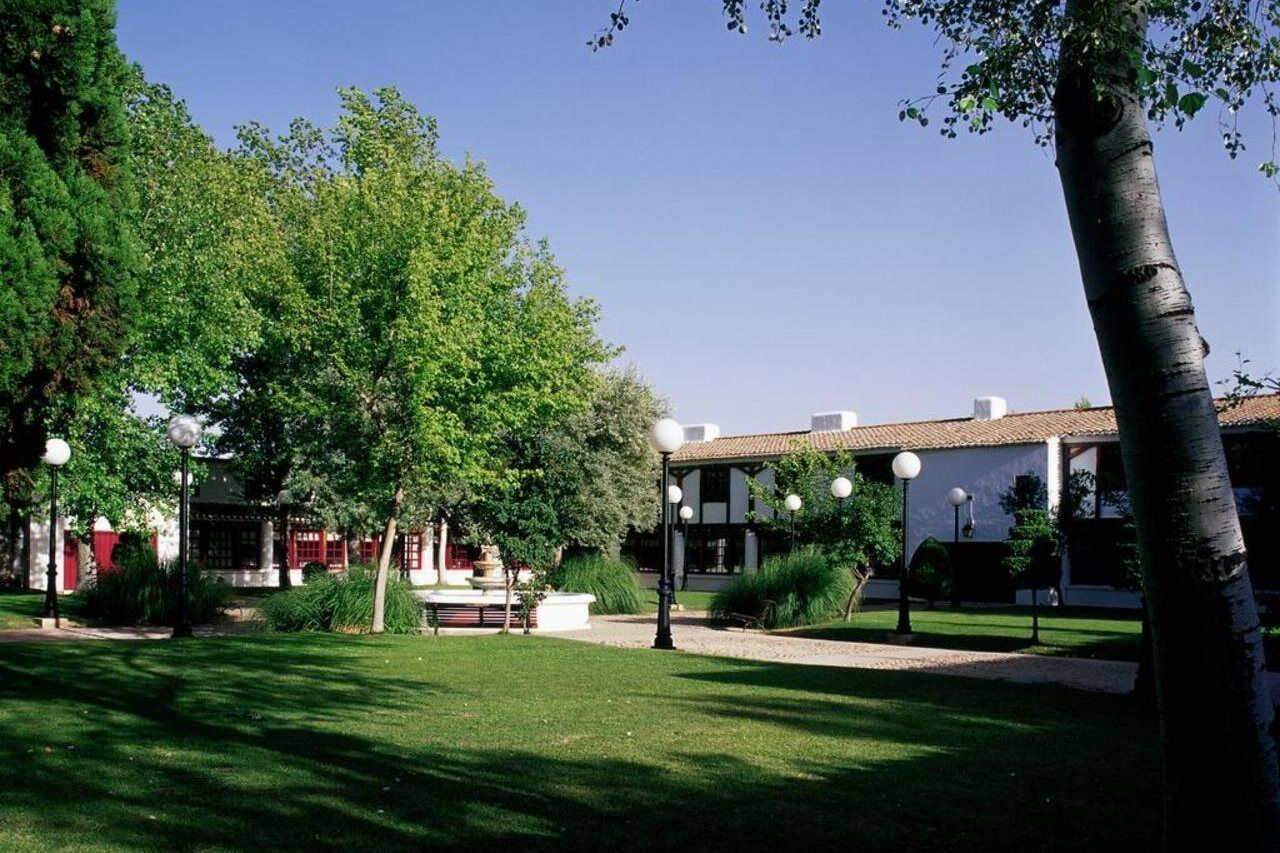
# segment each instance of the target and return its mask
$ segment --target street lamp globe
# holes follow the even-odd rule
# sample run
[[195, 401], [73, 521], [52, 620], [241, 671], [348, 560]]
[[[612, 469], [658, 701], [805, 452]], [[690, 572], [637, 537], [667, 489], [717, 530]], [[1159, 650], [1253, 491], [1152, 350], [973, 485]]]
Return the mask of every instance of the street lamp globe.
[[964, 504], [968, 496], [964, 489], [960, 487], [954, 487], [947, 492], [945, 499], [947, 503], [953, 507], [958, 507]]
[[830, 491], [832, 496], [838, 499], [843, 499], [850, 496], [853, 489], [852, 483], [847, 477], [841, 476], [834, 479], [830, 486]]
[[679, 450], [683, 443], [683, 430], [679, 423], [671, 418], [662, 418], [652, 425], [649, 436], [651, 445], [656, 452], [664, 454], [671, 454]]
[[58, 438], [52, 438], [46, 441], [45, 451], [42, 457], [42, 461], [54, 467], [60, 467], [68, 461], [71, 453], [71, 449], [65, 440]]
[[677, 485], [672, 484], [668, 486], [667, 493], [667, 499], [670, 504], [679, 504], [683, 497], [682, 489]]
[[922, 467], [920, 458], [912, 452], [904, 451], [896, 455], [892, 462], [892, 470], [895, 476], [903, 480], [912, 480], [920, 473]]
[[679, 511], [679, 516], [681, 520], [687, 522], [692, 519], [694, 512], [693, 508], [690, 506], [682, 506]]
[[787, 495], [784, 501], [784, 506], [788, 511], [793, 513], [799, 511], [802, 506], [802, 501], [800, 497], [794, 493]]
[[170, 421], [167, 430], [167, 437], [174, 445], [187, 451], [199, 443], [202, 433], [202, 428], [196, 419], [188, 415], [177, 415]]

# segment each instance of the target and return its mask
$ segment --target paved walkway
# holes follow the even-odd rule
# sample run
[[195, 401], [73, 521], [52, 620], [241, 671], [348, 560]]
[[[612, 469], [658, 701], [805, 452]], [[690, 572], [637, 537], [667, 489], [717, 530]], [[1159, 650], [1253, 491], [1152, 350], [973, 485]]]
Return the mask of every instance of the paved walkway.
[[[1024, 683], [1055, 683], [1074, 688], [1115, 693], [1129, 693], [1137, 670], [1134, 663], [1103, 660], [1010, 653], [970, 651], [814, 639], [759, 632], [712, 628], [701, 613], [673, 614], [673, 635], [678, 649], [691, 653], [781, 663], [866, 669], [903, 670]], [[562, 638], [625, 647], [651, 647], [654, 635], [654, 616], [593, 616], [591, 630], [554, 634]], [[1280, 673], [1268, 673], [1273, 695], [1280, 699]]]

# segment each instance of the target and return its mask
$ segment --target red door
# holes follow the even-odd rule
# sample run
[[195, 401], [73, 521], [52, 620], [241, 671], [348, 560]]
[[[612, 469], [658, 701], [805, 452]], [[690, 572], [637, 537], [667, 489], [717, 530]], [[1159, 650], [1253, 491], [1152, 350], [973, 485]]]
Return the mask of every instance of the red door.
[[78, 580], [78, 540], [66, 535], [63, 539], [63, 568], [59, 579], [63, 590], [72, 591], [76, 588]]
[[111, 560], [113, 551], [120, 539], [120, 533], [112, 531], [93, 531], [93, 547], [94, 561], [100, 570], [116, 568]]

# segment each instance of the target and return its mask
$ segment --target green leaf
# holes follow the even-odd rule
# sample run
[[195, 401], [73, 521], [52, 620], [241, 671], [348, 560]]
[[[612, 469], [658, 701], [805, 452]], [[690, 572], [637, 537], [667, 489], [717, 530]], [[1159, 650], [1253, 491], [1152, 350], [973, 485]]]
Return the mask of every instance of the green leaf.
[[1165, 98], [1167, 106], [1174, 107], [1178, 104], [1179, 97], [1177, 88], [1175, 83], [1170, 82], [1166, 85], [1165, 94]]
[[961, 99], [958, 105], [961, 111], [968, 112], [974, 110], [977, 103], [975, 98], [971, 95], [967, 95]]
[[983, 99], [982, 104], [983, 108], [988, 111], [993, 112], [998, 109], [999, 105], [995, 98], [988, 96]]
[[906, 115], [908, 118], [915, 119], [918, 117], [919, 113], [918, 109], [914, 107], [909, 107], [906, 111]]
[[1198, 78], [1204, 76], [1205, 71], [1203, 67], [1188, 59], [1183, 61], [1183, 67], [1188, 76], [1194, 78]]
[[1178, 103], [1179, 108], [1189, 116], [1194, 116], [1203, 106], [1207, 99], [1207, 95], [1196, 92], [1191, 92], [1182, 96]]
[[1137, 74], [1139, 82], [1143, 85], [1150, 85], [1156, 81], [1157, 75], [1155, 71], [1146, 66], [1142, 66], [1138, 68]]

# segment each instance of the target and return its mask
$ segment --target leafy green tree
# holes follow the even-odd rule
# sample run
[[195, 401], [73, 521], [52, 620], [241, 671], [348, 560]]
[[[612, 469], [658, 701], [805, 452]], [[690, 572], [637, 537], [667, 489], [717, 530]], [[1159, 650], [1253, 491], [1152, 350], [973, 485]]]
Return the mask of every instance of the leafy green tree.
[[[654, 517], [658, 502], [652, 484], [657, 473], [647, 439], [648, 427], [663, 411], [649, 387], [632, 372], [603, 371], [595, 373], [584, 387], [586, 396], [581, 405], [524, 436], [508, 438], [504, 461], [509, 475], [466, 501], [460, 511], [473, 536], [498, 544], [508, 567], [526, 566], [538, 577], [549, 571], [567, 545], [608, 552], [617, 547], [628, 528], [644, 526]], [[539, 587], [536, 582], [524, 586], [531, 594]]]
[[242, 152], [272, 178], [272, 208], [287, 237], [290, 266], [306, 295], [312, 317], [305, 350], [309, 372], [296, 379], [302, 453], [293, 456], [291, 477], [306, 468], [316, 478], [337, 482], [346, 501], [366, 504], [382, 519], [383, 543], [378, 565], [373, 630], [380, 633], [391, 552], [399, 525], [430, 517], [442, 493], [501, 484], [513, 476], [503, 465], [503, 442], [574, 407], [592, 367], [608, 355], [594, 333], [596, 307], [567, 297], [562, 274], [546, 246], [523, 239], [524, 213], [496, 196], [482, 168], [473, 162], [455, 165], [438, 155], [436, 126], [392, 89], [341, 90], [341, 115], [330, 133], [299, 119], [277, 140], [255, 125], [241, 131]]
[[0, 325], [5, 331], [0, 347], [0, 476], [11, 517], [29, 500], [33, 471], [43, 450], [49, 423], [63, 422], [75, 411], [75, 397], [92, 393], [102, 372], [118, 357], [134, 304], [136, 251], [130, 229], [133, 198], [122, 97], [125, 63], [115, 44], [113, 4], [108, 0], [34, 0], [0, 5], [0, 278]]
[[[774, 486], [770, 489], [753, 478], [748, 480], [749, 492], [756, 502], [770, 508], [773, 513], [755, 513], [750, 520], [766, 530], [789, 536], [791, 527], [790, 516], [784, 505], [785, 497], [792, 492], [802, 498], [802, 510], [795, 515], [796, 538], [799, 543], [820, 548], [831, 559], [846, 566], [854, 576], [854, 590], [845, 609], [846, 621], [851, 616], [868, 569], [892, 564], [901, 554], [900, 537], [895, 525], [900, 515], [898, 495], [891, 486], [867, 478], [857, 472], [854, 456], [846, 451], [826, 453], [806, 444], [790, 452], [768, 466], [774, 473]], [[847, 476], [854, 486], [850, 498], [836, 499], [830, 492], [831, 481], [840, 476]]]
[[1015, 521], [1005, 542], [1006, 552], [1001, 565], [1007, 571], [1015, 586], [1031, 590], [1033, 603], [1032, 616], [1032, 643], [1039, 643], [1039, 632], [1037, 590], [1047, 587], [1057, 587], [1060, 582], [1061, 568], [1056, 530], [1049, 512], [1039, 508], [1025, 508], [1014, 511]]
[[[1013, 3], [979, 0], [883, 0], [884, 18], [894, 28], [915, 20], [938, 34], [943, 66], [935, 92], [904, 102], [898, 118], [928, 126], [931, 113], [941, 112], [940, 132], [949, 139], [963, 130], [988, 133], [1001, 118], [1031, 128], [1039, 145], [1053, 146], [1086, 296], [1115, 408], [1153, 631], [1167, 792], [1165, 815], [1165, 844], [1211, 847], [1232, 833], [1242, 847], [1271, 848], [1280, 844], [1280, 778], [1261, 634], [1219, 427], [1203, 363], [1206, 349], [1169, 235], [1154, 164], [1148, 122], [1183, 125], [1214, 102], [1226, 152], [1235, 158], [1245, 146], [1237, 122], [1241, 109], [1258, 102], [1274, 123], [1280, 109], [1273, 86], [1280, 78], [1280, 3], [1275, 0], [1167, 0], [1035, 0]], [[796, 30], [810, 39], [821, 34], [820, 0], [761, 0], [772, 41], [782, 42]], [[604, 48], [630, 22], [624, 1], [589, 44]], [[730, 30], [746, 33], [746, 0], [722, 0]], [[1274, 149], [1258, 168], [1268, 178], [1280, 177]]]

